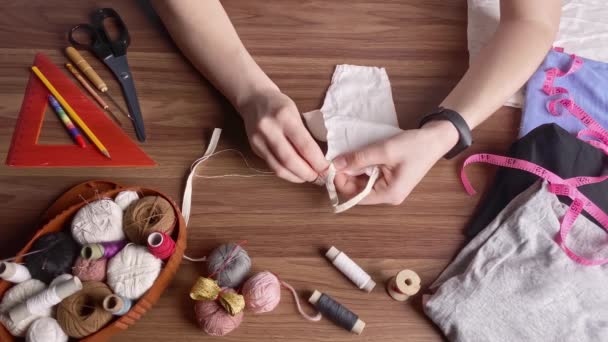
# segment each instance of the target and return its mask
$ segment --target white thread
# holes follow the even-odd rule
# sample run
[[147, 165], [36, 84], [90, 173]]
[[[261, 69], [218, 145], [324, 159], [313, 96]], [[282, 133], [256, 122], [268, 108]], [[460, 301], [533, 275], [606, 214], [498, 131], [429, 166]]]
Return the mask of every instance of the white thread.
[[28, 269], [24, 266], [19, 264], [8, 262], [2, 262], [0, 265], [0, 277], [5, 280], [14, 283], [19, 283], [23, 282], [32, 278], [30, 273]]
[[334, 213], [340, 213], [345, 211], [351, 208], [356, 205], [364, 199], [371, 191], [375, 183], [379, 176], [379, 168], [376, 166], [373, 167], [372, 172], [364, 189], [358, 194], [349, 200], [339, 205], [339, 200], [336, 188], [334, 183], [335, 177], [337, 172], [333, 163], [330, 163], [327, 180], [325, 184], [327, 189], [331, 204], [334, 208]]
[[[25, 302], [29, 298], [44, 290], [46, 286], [44, 283], [36, 279], [31, 279], [24, 282], [17, 284], [9, 289], [4, 295], [0, 304], [0, 321], [13, 336], [20, 337], [24, 335], [30, 324], [39, 316], [31, 316], [26, 319], [19, 322], [15, 322], [9, 317], [8, 312], [17, 306]], [[51, 316], [52, 311], [49, 307], [49, 311], [44, 313], [44, 316]]]
[[132, 203], [136, 202], [140, 198], [137, 192], [135, 191], [130, 190], [126, 190], [121, 192], [117, 194], [114, 200], [123, 211], [125, 211]]
[[0, 262], [10, 262], [15, 260], [18, 258], [39, 253], [46, 251], [49, 247], [38, 250], [36, 250], [23, 254], [24, 255], [15, 256], [1, 260]]
[[333, 265], [337, 268], [360, 289], [370, 292], [376, 284], [366, 272], [349, 257], [343, 252], [332, 246], [326, 254], [326, 257], [332, 261]]
[[59, 325], [56, 320], [50, 317], [42, 317], [35, 320], [29, 327], [26, 334], [26, 342], [68, 342], [68, 337]]
[[45, 289], [46, 285], [41, 281], [37, 279], [31, 279], [24, 282], [15, 285], [8, 289], [2, 298], [0, 305], [0, 313], [6, 313], [15, 306], [20, 303], [25, 302], [29, 298]]
[[123, 210], [113, 201], [109, 199], [102, 199], [83, 206], [77, 213], [73, 219], [71, 229], [74, 239], [82, 245], [104, 242], [124, 240], [125, 236], [123, 230]]
[[197, 258], [192, 258], [185, 255], [184, 254], [183, 259], [185, 259], [192, 262], [203, 262], [207, 260], [206, 255], [205, 257]]
[[33, 316], [39, 317], [44, 316], [50, 316], [49, 312], [52, 312], [52, 308], [66, 298], [82, 289], [82, 284], [78, 277], [73, 277], [69, 280], [58, 283], [56, 281], [55, 284], [29, 298], [23, 303], [18, 304], [9, 311], [8, 315], [11, 320], [18, 324], [23, 321], [28, 319]]
[[107, 283], [115, 294], [125, 297], [129, 299], [136, 300], [144, 294], [147, 290], [151, 288], [160, 273], [162, 264], [161, 260], [155, 257], [148, 251], [146, 247], [133, 244], [127, 244], [118, 254], [109, 260], [107, 268]]

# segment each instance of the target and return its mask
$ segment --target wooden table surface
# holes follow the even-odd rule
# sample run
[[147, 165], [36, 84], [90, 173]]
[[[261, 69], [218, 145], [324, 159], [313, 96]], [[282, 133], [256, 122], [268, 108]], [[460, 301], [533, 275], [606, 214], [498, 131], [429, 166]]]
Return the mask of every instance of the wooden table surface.
[[[458, 171], [464, 156], [451, 161], [440, 161], [401, 206], [359, 206], [339, 216], [331, 213], [325, 190], [312, 185], [295, 185], [270, 177], [236, 179], [196, 180], [187, 254], [194, 257], [203, 256], [220, 243], [246, 239], [255, 270], [273, 270], [298, 289], [303, 300], [316, 288], [333, 296], [358, 314], [368, 324], [362, 336], [350, 334], [328, 322], [308, 323], [297, 314], [292, 298], [284, 290], [281, 304], [273, 313], [257, 316], [247, 313], [242, 326], [223, 341], [441, 341], [441, 333], [422, 312], [420, 294], [404, 304], [390, 300], [384, 289], [385, 282], [403, 267], [418, 271], [426, 289], [457, 252], [463, 240], [462, 232], [480, 197], [468, 197], [460, 185]], [[37, 230], [37, 218], [64, 190], [84, 180], [103, 179], [155, 188], [180, 201], [186, 173], [192, 161], [202, 154], [213, 127], [224, 127], [220, 148], [237, 148], [253, 160], [238, 116], [222, 96], [201, 77], [177, 50], [146, 1], [0, 0], [3, 16], [0, 32], [0, 159], [5, 161], [35, 52], [46, 52], [58, 65], [65, 62], [66, 31], [74, 24], [88, 20], [88, 14], [96, 7], [114, 7], [129, 27], [132, 40], [128, 55], [148, 133], [148, 141], [141, 146], [159, 165], [148, 169], [110, 168], [13, 168], [0, 165], [0, 258], [12, 256]], [[320, 107], [335, 65], [343, 63], [386, 67], [392, 84], [394, 98], [401, 125], [405, 128], [413, 127], [420, 115], [439, 103], [466, 70], [468, 57], [466, 46], [466, 1], [366, 0], [268, 0], [264, 1], [224, 0], [224, 4], [241, 37], [256, 60], [285, 93], [292, 97], [302, 112]], [[193, 303], [187, 296], [194, 279], [203, 272], [203, 265], [184, 262], [173, 283], [152, 310], [136, 326], [113, 338], [117, 341], [221, 340], [204, 335], [193, 322]], [[515, 137], [520, 112], [504, 108], [474, 131], [475, 145], [466, 154], [482, 151], [504, 152]], [[332, 244], [345, 251], [375, 278], [378, 285], [370, 295], [359, 291], [323, 257], [324, 250]], [[227, 154], [211, 160], [201, 172], [208, 175], [247, 171], [237, 155]], [[39, 143], [70, 142], [54, 115], [47, 112]], [[472, 167], [468, 172], [479, 191], [484, 189], [495, 170], [488, 167]], [[99, 61], [88, 58], [108, 83], [113, 94], [120, 98], [118, 85]], [[126, 131], [134, 138], [132, 127]]]

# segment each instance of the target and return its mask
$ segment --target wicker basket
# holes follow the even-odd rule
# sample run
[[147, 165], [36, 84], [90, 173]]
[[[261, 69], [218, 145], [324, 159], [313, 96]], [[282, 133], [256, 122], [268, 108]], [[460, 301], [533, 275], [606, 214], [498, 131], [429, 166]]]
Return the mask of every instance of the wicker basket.
[[[18, 254], [17, 262], [21, 261], [21, 256], [29, 251], [34, 241], [39, 237], [47, 233], [59, 231], [66, 228], [77, 211], [87, 203], [83, 199], [87, 200], [102, 197], [113, 197], [120, 192], [126, 190], [134, 190], [145, 196], [150, 195], [160, 196], [168, 200], [172, 205], [179, 220], [173, 233], [173, 237], [176, 241], [176, 251], [165, 264], [153, 287], [146, 292], [132, 307], [128, 313], [123, 316], [118, 317], [96, 333], [80, 340], [90, 342], [106, 341], [115, 334], [127, 329], [137, 321], [157, 301], [176, 273], [186, 248], [186, 225], [179, 209], [172, 199], [154, 190], [140, 187], [125, 187], [109, 181], [90, 181], [76, 186], [69, 190], [56, 200], [54, 204], [42, 215], [42, 221], [44, 225]], [[14, 337], [0, 323], [0, 341], [15, 341]], [[8, 282], [0, 280], [0, 298], [13, 285]]]

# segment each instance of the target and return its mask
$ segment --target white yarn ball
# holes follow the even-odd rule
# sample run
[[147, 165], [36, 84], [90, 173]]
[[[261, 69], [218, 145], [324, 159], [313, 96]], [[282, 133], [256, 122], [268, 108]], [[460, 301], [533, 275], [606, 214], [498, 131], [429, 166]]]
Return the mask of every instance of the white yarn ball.
[[41, 281], [37, 279], [31, 279], [15, 285], [8, 289], [2, 298], [0, 305], [0, 313], [8, 313], [8, 311], [18, 304], [24, 302], [29, 298], [45, 289], [46, 285]]
[[26, 336], [26, 342], [68, 342], [68, 337], [59, 325], [55, 319], [48, 317], [43, 317], [37, 319], [31, 323], [27, 331]]
[[161, 270], [161, 260], [151, 254], [146, 247], [133, 244], [127, 244], [119, 253], [109, 260], [107, 268], [107, 283], [115, 294], [134, 300], [136, 300], [152, 287]]
[[132, 203], [136, 202], [140, 198], [137, 192], [130, 190], [126, 190], [128, 191], [123, 191], [119, 193], [118, 194], [115, 198], [114, 200], [123, 211], [127, 209]]
[[104, 242], [116, 241], [125, 239], [123, 228], [123, 212], [119, 205], [110, 199], [102, 199], [88, 204], [81, 208], [76, 214], [73, 220], [71, 229], [74, 239], [82, 245]]
[[0, 321], [13, 336], [19, 337], [23, 336], [32, 322], [41, 317], [50, 317], [52, 314], [52, 307], [38, 312], [38, 315], [32, 315], [17, 323], [13, 322], [8, 315], [8, 311], [17, 305], [24, 302], [31, 297], [46, 289], [46, 285], [42, 282], [36, 279], [30, 279], [30, 280], [17, 284], [8, 290], [2, 299], [0, 305], [2, 314], [0, 314]]

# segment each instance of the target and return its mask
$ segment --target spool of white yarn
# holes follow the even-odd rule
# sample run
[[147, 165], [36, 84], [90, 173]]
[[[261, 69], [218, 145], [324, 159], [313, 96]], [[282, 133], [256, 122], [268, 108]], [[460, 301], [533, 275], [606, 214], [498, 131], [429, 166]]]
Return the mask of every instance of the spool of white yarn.
[[43, 317], [37, 319], [31, 323], [27, 331], [26, 336], [26, 342], [68, 342], [68, 337], [58, 324], [56, 320], [50, 317]]
[[359, 288], [367, 292], [371, 292], [376, 284], [366, 272], [343, 252], [342, 252], [333, 246], [327, 251], [326, 256], [333, 264]]
[[0, 262], [0, 278], [13, 283], [19, 283], [23, 282], [32, 278], [29, 270], [25, 266], [18, 264], [10, 262]]
[[78, 277], [72, 277], [72, 278], [52, 286], [40, 292], [29, 298], [24, 302], [17, 305], [11, 309], [8, 313], [9, 318], [15, 323], [19, 325], [22, 321], [30, 319], [30, 317], [51, 316], [46, 314], [48, 311], [52, 311], [53, 306], [57, 305], [64, 299], [82, 289], [82, 283]]
[[20, 303], [25, 302], [29, 298], [34, 295], [44, 290], [46, 287], [45, 283], [37, 279], [31, 279], [15, 285], [8, 289], [2, 298], [0, 305], [0, 313], [6, 313], [15, 306]]
[[75, 240], [82, 245], [104, 242], [124, 240], [125, 236], [123, 230], [123, 211], [119, 205], [110, 199], [102, 199], [88, 204], [82, 207], [76, 214], [72, 222], [71, 231]]
[[127, 209], [131, 204], [135, 202], [140, 198], [137, 192], [135, 191], [129, 190], [128, 190], [118, 193], [114, 200], [123, 211]]
[[[30, 279], [11, 287], [4, 295], [0, 304], [0, 321], [13, 336], [19, 337], [24, 335], [30, 324], [41, 316], [31, 316], [26, 319], [16, 323], [9, 317], [8, 312], [15, 307], [23, 303], [29, 298], [45, 290], [46, 286], [42, 281], [35, 279]], [[41, 315], [46, 317], [51, 316], [52, 311], [49, 307], [48, 311], [42, 312]]]
[[53, 279], [49, 285], [49, 287], [56, 286], [57, 284], [65, 282], [75, 277], [71, 274], [65, 273], [61, 275], [60, 275]]
[[152, 287], [161, 270], [161, 260], [155, 257], [148, 251], [146, 247], [133, 244], [128, 244], [115, 256], [109, 260], [107, 268], [107, 282], [114, 293], [132, 300], [136, 300]]

